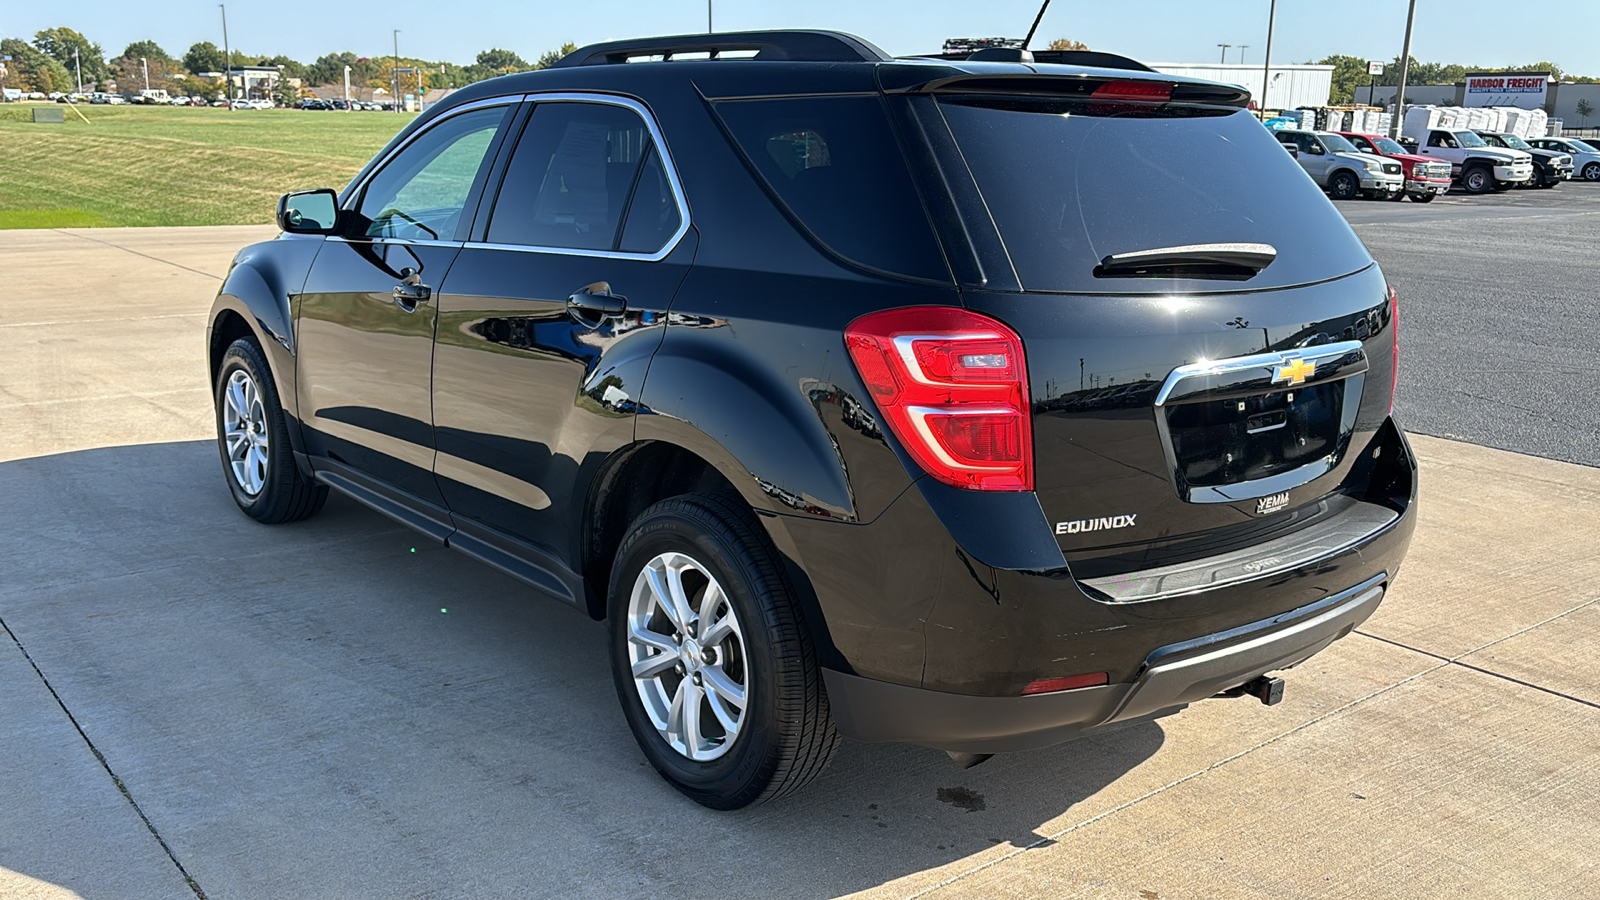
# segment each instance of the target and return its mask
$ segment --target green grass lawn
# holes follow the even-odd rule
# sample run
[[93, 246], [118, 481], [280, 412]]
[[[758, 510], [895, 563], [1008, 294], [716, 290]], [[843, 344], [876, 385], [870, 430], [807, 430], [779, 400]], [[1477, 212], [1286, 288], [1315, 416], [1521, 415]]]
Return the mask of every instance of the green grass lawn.
[[0, 107], [0, 229], [96, 226], [259, 224], [272, 222], [277, 198], [287, 190], [342, 186], [413, 116], [395, 113], [152, 107], [75, 106], [90, 121], [86, 123], [67, 108], [65, 124], [32, 124], [32, 105], [12, 104]]

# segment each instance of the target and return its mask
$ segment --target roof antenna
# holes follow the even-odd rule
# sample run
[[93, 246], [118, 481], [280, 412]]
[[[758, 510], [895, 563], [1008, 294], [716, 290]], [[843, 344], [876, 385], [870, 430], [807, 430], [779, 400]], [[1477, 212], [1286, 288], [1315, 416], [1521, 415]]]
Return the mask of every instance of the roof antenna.
[[1029, 46], [1034, 35], [1041, 22], [1044, 15], [1049, 5], [1050, 0], [1044, 0], [1044, 1], [1035, 19], [1022, 44], [1022, 49], [1026, 50]]

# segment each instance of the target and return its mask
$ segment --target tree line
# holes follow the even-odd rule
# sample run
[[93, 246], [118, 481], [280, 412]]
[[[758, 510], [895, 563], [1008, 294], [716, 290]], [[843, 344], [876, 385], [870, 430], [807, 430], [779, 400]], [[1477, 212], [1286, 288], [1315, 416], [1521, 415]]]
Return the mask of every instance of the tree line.
[[210, 41], [197, 42], [176, 58], [152, 40], [134, 41], [115, 58], [108, 58], [101, 47], [76, 30], [64, 26], [38, 31], [31, 42], [20, 38], [0, 38], [0, 57], [9, 56], [4, 86], [45, 93], [76, 91], [80, 80], [84, 91], [107, 90], [113, 82], [119, 90], [133, 92], [148, 87], [179, 95], [211, 96], [225, 90], [220, 79], [201, 77], [206, 73], [221, 73], [228, 65], [278, 67], [286, 80], [278, 88], [280, 103], [291, 103], [300, 94], [286, 79], [297, 79], [303, 86], [343, 85], [347, 66], [352, 87], [392, 88], [396, 67], [418, 70], [401, 74], [400, 88], [414, 90], [419, 81], [423, 89], [456, 88], [491, 77], [549, 67], [577, 47], [568, 42], [529, 61], [509, 49], [492, 48], [478, 53], [473, 63], [465, 65], [407, 57], [362, 57], [348, 51], [326, 54], [307, 64], [283, 55], [265, 56], [234, 50], [227, 54]]
[[[1531, 64], [1502, 67], [1475, 67], [1449, 63], [1423, 62], [1411, 57], [1407, 74], [1407, 85], [1457, 84], [1464, 81], [1468, 73], [1495, 73], [1548, 72], [1558, 81], [1570, 81], [1580, 83], [1596, 83], [1600, 78], [1574, 75], [1565, 72], [1559, 65], [1546, 61]], [[1400, 61], [1399, 55], [1386, 64], [1383, 75], [1368, 76], [1368, 59], [1359, 57], [1335, 54], [1309, 64], [1334, 66], [1330, 103], [1345, 104], [1365, 99], [1365, 94], [1357, 90], [1371, 85], [1384, 86], [1399, 85]]]

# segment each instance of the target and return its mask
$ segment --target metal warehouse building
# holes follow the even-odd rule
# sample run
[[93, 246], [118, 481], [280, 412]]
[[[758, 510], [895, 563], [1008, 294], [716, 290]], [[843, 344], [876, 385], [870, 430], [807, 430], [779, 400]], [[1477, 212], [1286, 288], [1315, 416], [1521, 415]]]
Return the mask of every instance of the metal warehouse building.
[[1266, 95], [1266, 102], [1261, 105], [1263, 74], [1263, 66], [1254, 64], [1196, 63], [1147, 63], [1150, 67], [1161, 73], [1197, 78], [1239, 85], [1249, 90], [1254, 101], [1268, 110], [1278, 110], [1326, 106], [1330, 100], [1333, 65], [1272, 65], [1271, 70], [1270, 89]]

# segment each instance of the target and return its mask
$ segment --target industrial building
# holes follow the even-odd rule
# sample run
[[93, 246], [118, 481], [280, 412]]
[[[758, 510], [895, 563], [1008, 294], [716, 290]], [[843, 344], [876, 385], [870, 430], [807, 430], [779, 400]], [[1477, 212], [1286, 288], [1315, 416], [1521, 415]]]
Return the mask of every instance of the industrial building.
[[1254, 102], [1268, 110], [1277, 110], [1325, 106], [1329, 103], [1334, 67], [1330, 65], [1271, 65], [1270, 87], [1262, 104], [1263, 66], [1257, 64], [1197, 63], [1147, 63], [1150, 67], [1164, 74], [1192, 77], [1242, 86], [1250, 92]]

